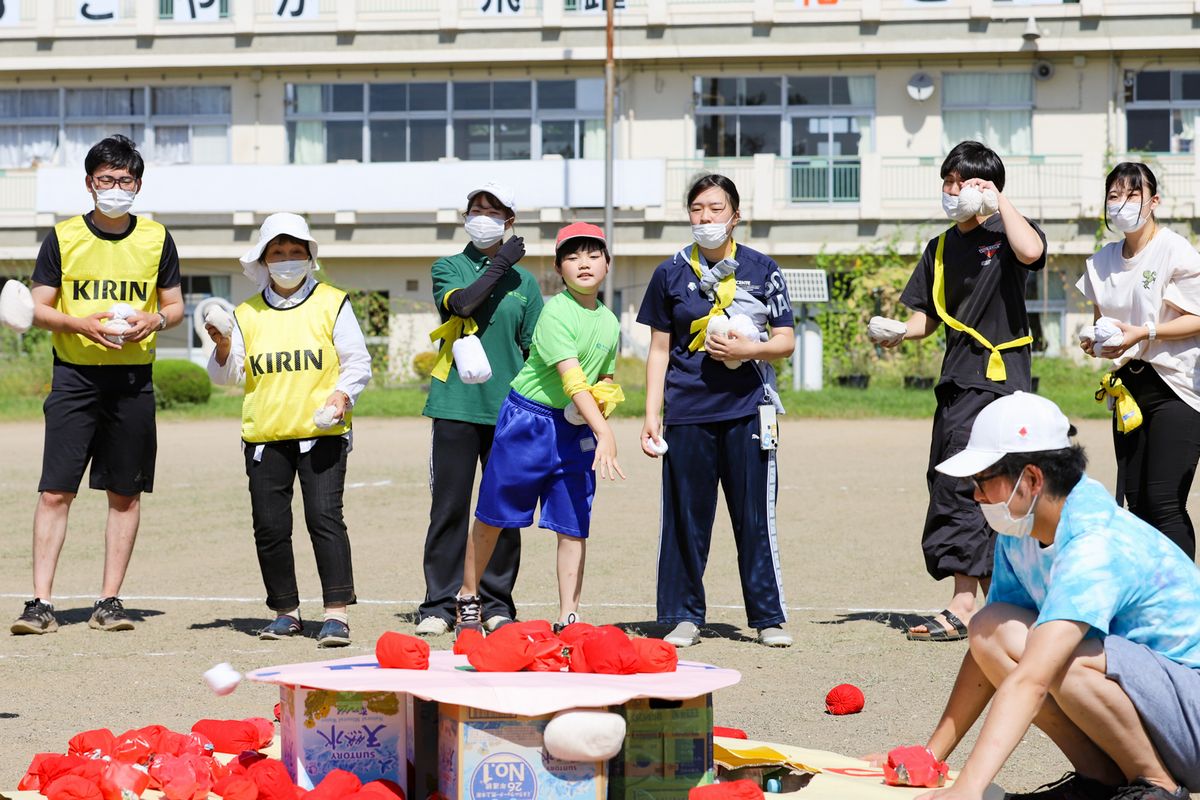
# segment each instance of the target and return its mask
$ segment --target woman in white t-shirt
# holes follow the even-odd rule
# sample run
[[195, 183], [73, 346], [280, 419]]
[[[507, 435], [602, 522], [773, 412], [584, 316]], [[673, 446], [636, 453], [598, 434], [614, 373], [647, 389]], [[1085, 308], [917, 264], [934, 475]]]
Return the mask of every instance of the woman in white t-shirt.
[[1096, 320], [1107, 316], [1121, 332], [1121, 344], [1095, 349], [1094, 337], [1081, 336], [1081, 348], [1090, 355], [1114, 360], [1114, 373], [1135, 400], [1143, 417], [1140, 425], [1127, 432], [1119, 432], [1115, 417], [1113, 434], [1118, 470], [1116, 498], [1126, 500], [1130, 510], [1176, 542], [1190, 557], [1195, 558], [1195, 532], [1185, 506], [1200, 455], [1200, 381], [1196, 372], [1200, 353], [1200, 255], [1187, 239], [1158, 224], [1153, 212], [1160, 202], [1155, 175], [1143, 163], [1119, 163], [1106, 178], [1106, 218], [1109, 225], [1124, 234], [1123, 240], [1107, 244], [1089, 260], [1077, 286], [1094, 305]]

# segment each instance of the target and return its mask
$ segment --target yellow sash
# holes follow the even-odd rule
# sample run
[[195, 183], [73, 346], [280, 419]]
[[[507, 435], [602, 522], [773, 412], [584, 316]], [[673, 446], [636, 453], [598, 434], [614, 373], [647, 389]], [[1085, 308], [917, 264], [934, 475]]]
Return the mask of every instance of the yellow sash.
[[[454, 342], [463, 336], [477, 333], [479, 329], [473, 318], [464, 318], [452, 315], [449, 320], [436, 328], [429, 335], [430, 341], [434, 342], [441, 339], [442, 343], [431, 376], [444, 383], [448, 378], [453, 358], [452, 350]], [[449, 297], [457, 288], [447, 293], [443, 299], [443, 305]]]
[[1034, 339], [1029, 335], [1000, 344], [994, 345], [975, 329], [962, 323], [949, 315], [945, 308], [944, 251], [946, 232], [939, 236], [936, 252], [933, 294], [935, 309], [940, 319], [949, 327], [970, 336], [986, 349], [991, 351], [988, 361], [986, 372], [987, 379], [999, 382], [1005, 381], [1007, 377], [1006, 369], [1000, 351], [1031, 345]]
[[[736, 291], [736, 281], [733, 273], [720, 280], [714, 288], [715, 300], [708, 314], [692, 322], [690, 332], [695, 334], [688, 347], [689, 351], [693, 352], [704, 349], [704, 344], [708, 322], [714, 317], [723, 313], [732, 304]], [[699, 246], [694, 243], [690, 255], [690, 265], [697, 278], [702, 277], [699, 261]], [[736, 243], [731, 241], [731, 249], [728, 258], [732, 260], [736, 258]]]
[[619, 404], [625, 400], [625, 396], [619, 384], [604, 381], [600, 381], [596, 384], [589, 387], [589, 391], [596, 401], [603, 415], [607, 419]]
[[1120, 379], [1110, 372], [1104, 374], [1100, 381], [1100, 388], [1095, 394], [1096, 402], [1104, 402], [1107, 396], [1114, 397], [1115, 417], [1118, 431], [1122, 433], [1128, 433], [1140, 426], [1143, 421], [1142, 413], [1134, 398]]

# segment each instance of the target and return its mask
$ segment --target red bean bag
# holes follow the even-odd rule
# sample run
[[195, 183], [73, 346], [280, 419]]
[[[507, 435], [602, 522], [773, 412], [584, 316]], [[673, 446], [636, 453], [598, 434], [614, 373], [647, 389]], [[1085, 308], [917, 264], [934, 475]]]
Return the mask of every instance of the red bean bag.
[[764, 800], [765, 796], [761, 788], [751, 780], [740, 780], [731, 782], [715, 784], [689, 789], [688, 800]]
[[99, 787], [104, 800], [122, 800], [122, 791], [130, 791], [140, 797], [147, 788], [150, 782], [149, 776], [143, 771], [126, 762], [112, 761], [107, 763], [99, 783]]
[[71, 767], [67, 766], [60, 769], [56, 766], [52, 768], [51, 765], [56, 765], [59, 759], [67, 758], [74, 759], [80, 758], [79, 756], [56, 753], [40, 753], [34, 755], [25, 774], [18, 783], [17, 789], [21, 791], [38, 791], [48, 784], [47, 776], [53, 771], [53, 777], [68, 774]]
[[103, 796], [99, 787], [95, 782], [76, 775], [64, 775], [51, 782], [43, 791], [48, 800], [104, 800]]
[[569, 661], [570, 647], [556, 637], [552, 637], [532, 643], [534, 654], [533, 660], [527, 668], [529, 671], [552, 672], [559, 672], [569, 668]]
[[309, 791], [305, 796], [309, 800], [339, 800], [354, 794], [363, 786], [362, 781], [355, 775], [345, 770], [335, 769], [328, 773], [313, 790]]
[[216, 752], [237, 755], [245, 751], [258, 749], [261, 737], [255, 724], [247, 720], [226, 720], [204, 719], [196, 722], [191, 730], [206, 737], [211, 741]]
[[405, 800], [405, 793], [396, 783], [386, 780], [375, 780], [363, 785], [354, 797], [360, 800]]
[[736, 728], [714, 725], [713, 730], [713, 735], [726, 738], [731, 738], [745, 740], [749, 738], [744, 730]]
[[518, 634], [526, 636], [536, 641], [540, 641], [548, 639], [555, 636], [550, 622], [543, 620], [531, 620], [533, 621], [517, 622], [510, 623], [497, 630], [504, 630], [511, 629], [510, 634]]
[[254, 725], [259, 736], [258, 747], [253, 749], [260, 750], [269, 746], [272, 742], [274, 737], [275, 731], [274, 725], [271, 721], [261, 717], [251, 717], [244, 720]]
[[483, 672], [516, 672], [524, 670], [533, 661], [535, 656], [532, 641], [518, 630], [508, 631], [515, 625], [508, 625], [489, 636], [467, 656], [470, 664], [477, 670]]
[[473, 629], [465, 629], [457, 634], [453, 647], [453, 652], [458, 655], [468, 655], [484, 642], [484, 636], [480, 631]]
[[429, 658], [430, 648], [427, 642], [414, 636], [389, 631], [382, 634], [377, 641], [375, 652], [380, 668], [393, 669], [427, 670], [429, 666]]
[[258, 800], [258, 790], [256, 784], [248, 777], [244, 775], [230, 775], [213, 785], [213, 792], [226, 800]]
[[826, 711], [832, 715], [844, 715], [858, 713], [862, 711], [865, 705], [865, 697], [862, 691], [852, 684], [840, 684], [829, 691], [825, 699]]
[[885, 775], [885, 783], [896, 786], [907, 786], [933, 788], [944, 786], [949, 770], [946, 762], [937, 760], [927, 748], [920, 746], [897, 747], [889, 752], [887, 760], [882, 768]]
[[584, 639], [581, 646], [590, 672], [601, 674], [636, 674], [638, 670], [639, 660], [637, 651], [627, 635], [616, 626], [603, 626], [596, 630], [594, 634]]
[[258, 789], [258, 800], [294, 800], [296, 787], [289, 777], [286, 769], [280, 761], [273, 759], [265, 758], [250, 765], [248, 769], [248, 775], [255, 783]]
[[677, 649], [672, 645], [660, 639], [648, 638], [634, 638], [630, 639], [638, 655], [638, 673], [658, 673], [673, 672], [677, 670], [678, 660]]
[[579, 640], [591, 634], [596, 630], [596, 626], [583, 622], [576, 622], [568, 625], [561, 630], [557, 636], [568, 644], [574, 644]]
[[110, 729], [103, 728], [78, 733], [69, 740], [68, 754], [80, 755], [93, 758], [98, 756], [110, 755], [116, 738]]

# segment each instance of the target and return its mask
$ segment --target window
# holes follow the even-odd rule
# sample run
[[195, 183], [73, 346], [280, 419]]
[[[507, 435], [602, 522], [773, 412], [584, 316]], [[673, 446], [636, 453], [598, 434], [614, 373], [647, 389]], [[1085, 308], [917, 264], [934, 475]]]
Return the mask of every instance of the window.
[[[199, 5], [198, 0], [159, 0], [159, 19], [174, 19], [175, 9], [176, 3], [191, 8], [188, 4], [192, 3]], [[225, 19], [229, 17], [229, 6], [230, 0], [218, 0], [219, 12], [220, 19]], [[197, 13], [193, 9], [192, 14]]]
[[702, 77], [696, 79], [696, 154], [705, 157], [747, 157], [762, 153], [787, 156], [791, 202], [858, 202], [860, 153], [871, 151], [874, 110], [874, 79], [870, 76], [758, 76], [754, 77]]
[[977, 140], [987, 145], [1002, 155], [1031, 155], [1032, 143], [1033, 76], [1027, 72], [1015, 73], [948, 73], [943, 76], [943, 145], [946, 152], [963, 140]]
[[603, 156], [602, 110], [604, 81], [597, 79], [537, 81], [485, 81], [288, 85], [286, 115], [291, 163], [323, 163], [344, 160], [379, 162], [434, 161], [450, 154], [464, 160], [525, 160], [547, 154], [559, 154], [566, 158], [598, 158]]
[[1143, 151], [1159, 153], [1195, 153], [1195, 132], [1197, 117], [1200, 113], [1200, 71], [1146, 71], [1134, 74], [1127, 73], [1127, 81], [1132, 79], [1132, 91], [1126, 93], [1126, 149], [1130, 151]]
[[1078, 274], [1074, 268], [1065, 269], [1055, 263], [1047, 268], [1031, 274], [1026, 283], [1026, 303], [1030, 324], [1030, 332], [1034, 339], [1033, 352], [1052, 357], [1064, 356], [1067, 343], [1066, 319], [1067, 313], [1067, 291], [1068, 281], [1073, 282], [1071, 275]]
[[229, 162], [228, 132], [232, 110], [229, 86], [128, 87], [0, 90], [0, 167], [25, 167], [42, 163], [81, 165], [91, 146], [111, 134], [122, 134], [133, 139], [148, 164], [188, 163], [207, 164]]

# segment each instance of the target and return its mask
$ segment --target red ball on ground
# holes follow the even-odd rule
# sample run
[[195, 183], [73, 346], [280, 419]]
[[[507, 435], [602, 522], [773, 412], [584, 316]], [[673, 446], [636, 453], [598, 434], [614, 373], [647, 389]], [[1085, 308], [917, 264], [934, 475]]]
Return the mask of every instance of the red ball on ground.
[[829, 691], [825, 700], [826, 709], [829, 714], [836, 715], [844, 715], [857, 713], [862, 711], [865, 705], [865, 698], [863, 692], [857, 687], [852, 684], [840, 684]]

